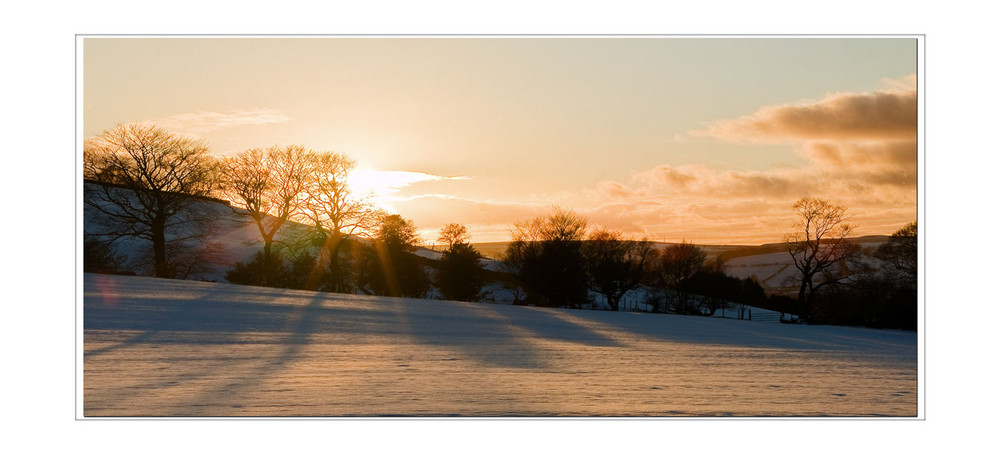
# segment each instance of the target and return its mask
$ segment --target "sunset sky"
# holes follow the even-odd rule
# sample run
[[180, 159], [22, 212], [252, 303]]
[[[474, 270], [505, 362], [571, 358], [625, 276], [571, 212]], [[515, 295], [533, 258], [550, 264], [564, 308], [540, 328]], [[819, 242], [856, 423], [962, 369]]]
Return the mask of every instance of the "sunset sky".
[[345, 153], [358, 161], [357, 189], [375, 192], [381, 205], [413, 220], [429, 242], [441, 226], [452, 221], [469, 226], [474, 242], [507, 241], [511, 224], [564, 207], [587, 216], [591, 223], [659, 241], [688, 241], [705, 244], [755, 244], [780, 241], [792, 222], [791, 203], [808, 195], [847, 205], [859, 234], [889, 234], [917, 217], [917, 40], [912, 38], [128, 38], [84, 38], [83, 53], [83, 137], [95, 136], [121, 122], [154, 122], [173, 131], [205, 138], [215, 154], [222, 156], [253, 147], [300, 144], [313, 149]]

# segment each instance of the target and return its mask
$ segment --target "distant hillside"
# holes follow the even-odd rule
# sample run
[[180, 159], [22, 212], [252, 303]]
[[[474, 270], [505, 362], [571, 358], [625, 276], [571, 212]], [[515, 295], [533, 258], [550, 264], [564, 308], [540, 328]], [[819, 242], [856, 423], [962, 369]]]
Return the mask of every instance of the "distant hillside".
[[[768, 254], [787, 251], [785, 243], [768, 243], [756, 246], [738, 245], [704, 245], [696, 244], [710, 257], [722, 256], [723, 261], [739, 257]], [[472, 244], [480, 253], [489, 258], [496, 260], [500, 260], [511, 242], [485, 242]], [[887, 241], [889, 237], [888, 235], [869, 235], [855, 238], [848, 238], [850, 242], [861, 244], [866, 247], [876, 246]], [[678, 243], [664, 242], [653, 242], [654, 247], [659, 250]]]
[[[210, 234], [201, 244], [190, 244], [188, 256], [178, 258], [190, 264], [184, 277], [189, 279], [225, 282], [225, 273], [237, 263], [249, 260], [261, 249], [260, 235], [245, 210], [233, 207], [226, 201], [209, 197], [192, 197], [191, 203], [198, 205], [198, 211], [213, 219]], [[770, 292], [779, 292], [784, 290], [786, 279], [795, 271], [785, 245], [781, 243], [769, 243], [756, 246], [724, 245], [700, 245], [709, 257], [721, 257], [725, 264], [727, 273], [740, 278], [754, 277]], [[149, 242], [143, 240], [124, 238], [115, 243], [116, 252], [123, 255], [125, 266], [124, 271], [148, 275]], [[500, 264], [492, 261], [501, 259], [511, 242], [484, 242], [472, 244], [487, 259], [483, 263], [491, 280], [503, 282]], [[870, 235], [849, 239], [871, 250], [889, 239], [887, 235]], [[436, 269], [434, 262], [440, 258], [440, 246], [437, 251], [426, 248], [418, 248], [415, 254], [424, 258], [423, 265]], [[311, 227], [290, 221], [279, 236], [307, 232]], [[91, 232], [94, 227], [89, 221], [91, 213], [84, 207], [84, 232]], [[654, 242], [654, 247], [661, 250], [674, 243]], [[498, 284], [492, 291], [499, 294], [502, 286]], [[101, 184], [88, 181], [84, 185]]]
[[473, 243], [472, 246], [484, 256], [491, 259], [496, 260], [502, 259], [504, 253], [507, 249], [510, 243], [511, 242], [486, 242], [484, 243]]

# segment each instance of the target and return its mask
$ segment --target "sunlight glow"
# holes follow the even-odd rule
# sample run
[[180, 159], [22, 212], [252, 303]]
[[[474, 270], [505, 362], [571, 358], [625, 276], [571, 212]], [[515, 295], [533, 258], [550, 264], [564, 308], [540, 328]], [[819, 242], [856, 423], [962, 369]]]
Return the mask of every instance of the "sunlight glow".
[[397, 213], [391, 202], [404, 200], [394, 195], [404, 188], [419, 182], [452, 179], [451, 177], [444, 177], [420, 172], [381, 170], [369, 168], [356, 168], [346, 176], [346, 183], [356, 195], [370, 198], [376, 207], [387, 210], [392, 213]]

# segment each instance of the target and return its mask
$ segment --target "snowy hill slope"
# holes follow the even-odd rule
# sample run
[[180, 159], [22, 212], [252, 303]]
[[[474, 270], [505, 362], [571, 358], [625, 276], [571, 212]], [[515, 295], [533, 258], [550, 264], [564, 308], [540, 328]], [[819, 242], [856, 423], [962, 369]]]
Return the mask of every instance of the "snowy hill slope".
[[[261, 247], [260, 234], [245, 210], [232, 207], [225, 201], [203, 197], [191, 197], [190, 202], [195, 213], [209, 221], [206, 226], [206, 235], [202, 238], [185, 242], [185, 251], [180, 257], [173, 256], [176, 261], [191, 265], [191, 272], [185, 277], [189, 279], [225, 282], [224, 275], [235, 263], [250, 259]], [[115, 252], [123, 256], [126, 270], [140, 274], [151, 274], [151, 243], [146, 240], [125, 237], [118, 240], [114, 243]], [[85, 203], [83, 207], [83, 229], [85, 234], [102, 232], [94, 210]], [[85, 182], [85, 188], [95, 189], [99, 183]], [[167, 230], [168, 242], [175, 236], [175, 232]], [[113, 206], [96, 198], [105, 208]]]
[[[192, 271], [184, 278], [213, 282], [226, 282], [225, 275], [236, 263], [250, 260], [262, 247], [262, 240], [258, 229], [246, 210], [232, 206], [226, 201], [206, 197], [191, 197], [192, 210], [210, 220], [205, 237], [188, 243], [191, 257], [180, 257], [180, 261], [193, 264]], [[127, 270], [140, 274], [151, 274], [151, 265], [147, 263], [151, 254], [151, 245], [148, 240], [123, 238], [115, 242], [116, 252], [123, 255]], [[283, 226], [276, 239], [281, 242], [291, 234], [301, 234], [310, 230], [309, 226], [290, 220]], [[92, 209], [84, 204], [84, 233], [94, 233], [100, 231], [93, 218]], [[414, 252], [417, 256], [439, 261], [441, 252], [421, 247]], [[491, 260], [484, 260], [484, 267], [499, 272], [499, 265]], [[85, 182], [85, 185], [98, 185], [93, 182]]]
[[[791, 283], [792, 288], [797, 288], [796, 279], [799, 275], [799, 271], [795, 268], [794, 263], [785, 246], [780, 244], [771, 244], [749, 249], [745, 251], [735, 251], [735, 257], [725, 259], [725, 270], [727, 274], [743, 279], [748, 277], [755, 276], [758, 282], [769, 292], [776, 292]], [[885, 242], [888, 237], [880, 236], [871, 236], [851, 239], [862, 248], [872, 251]]]
[[545, 309], [496, 305], [306, 292], [154, 278], [84, 274], [83, 415], [88, 416], [648, 416], [774, 415], [843, 416], [866, 415], [917, 416], [917, 342], [915, 333], [843, 327], [770, 324], [682, 316]]

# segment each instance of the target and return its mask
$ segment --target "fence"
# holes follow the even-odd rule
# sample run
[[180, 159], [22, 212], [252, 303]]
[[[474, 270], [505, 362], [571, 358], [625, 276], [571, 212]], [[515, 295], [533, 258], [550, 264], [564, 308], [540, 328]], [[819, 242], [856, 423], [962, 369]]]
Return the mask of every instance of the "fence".
[[[757, 308], [749, 307], [745, 307], [742, 318], [743, 320], [765, 322], [777, 323], [781, 321], [782, 314], [778, 312]], [[626, 312], [651, 312], [651, 307], [640, 297], [623, 297], [619, 303], [619, 311]], [[712, 316], [716, 318], [741, 319], [738, 308], [735, 304], [733, 307], [719, 310]], [[602, 295], [594, 295], [594, 303], [589, 307], [592, 309], [598, 309], [602, 306], [606, 307], [606, 301]]]

